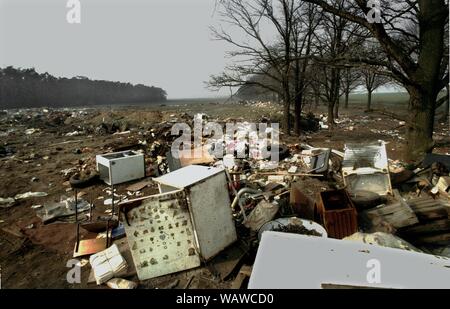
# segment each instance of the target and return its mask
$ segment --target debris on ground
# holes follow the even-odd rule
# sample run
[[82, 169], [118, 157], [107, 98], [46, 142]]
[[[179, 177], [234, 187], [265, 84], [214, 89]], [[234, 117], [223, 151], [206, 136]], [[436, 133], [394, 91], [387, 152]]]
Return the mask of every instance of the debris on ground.
[[[102, 284], [117, 276], [118, 277], [126, 270], [128, 266], [126, 262], [119, 252], [117, 245], [112, 245], [111, 247], [103, 251], [93, 255], [88, 259], [93, 269], [95, 278], [98, 285]], [[119, 282], [116, 281], [116, 286]], [[114, 281], [110, 284], [113, 285]]]
[[[92, 273], [84, 286], [96, 283], [104, 288], [123, 289], [144, 288], [223, 288], [270, 287], [283, 277], [276, 275], [270, 285], [266, 282], [273, 274], [265, 268], [272, 257], [305, 259], [301, 266], [286, 265], [296, 270], [290, 274], [277, 261], [273, 270], [289, 279], [276, 287], [304, 286], [324, 288], [358, 284], [364, 286], [363, 277], [354, 277], [353, 283], [345, 278], [351, 264], [373, 255], [386, 257], [388, 266], [402, 258], [404, 271], [417, 270], [434, 272], [437, 279], [432, 285], [439, 287], [446, 286], [438, 280], [447, 274], [445, 261], [435, 257], [450, 256], [450, 193], [449, 154], [429, 154], [420, 162], [411, 163], [389, 158], [393, 148], [388, 143], [402, 138], [398, 129], [372, 128], [374, 139], [336, 143], [325, 131], [328, 127], [327, 117], [302, 119], [312, 132], [319, 132], [323, 138], [310, 143], [310, 136], [289, 137], [274, 129], [267, 127], [268, 136], [255, 143], [240, 140], [237, 132], [224, 141], [207, 135], [185, 152], [171, 150], [176, 137], [171, 135], [172, 125], [181, 121], [191, 125], [196, 121], [206, 126], [211, 119], [224, 128], [227, 122], [239, 123], [238, 127], [246, 130], [252, 125], [240, 117], [222, 119], [201, 113], [153, 113], [151, 122], [137, 112], [133, 114], [137, 122], [113, 112], [89, 110], [37, 110], [5, 115], [8, 126], [0, 131], [7, 138], [19, 133], [26, 136], [22, 150], [10, 140], [0, 147], [0, 162], [7, 172], [22, 164], [28, 169], [22, 181], [7, 187], [0, 200], [2, 232], [21, 242], [30, 241], [44, 248], [61, 247], [65, 257], [89, 259], [90, 265], [81, 268]], [[340, 132], [354, 132], [380, 121], [368, 115], [354, 118], [342, 117], [336, 125]], [[421, 287], [430, 277], [424, 277], [423, 283], [400, 278], [399, 269], [386, 279], [384, 287], [395, 288], [402, 284]], [[270, 134], [280, 134], [282, 138], [275, 148], [279, 149], [279, 161], [262, 157], [263, 149], [272, 142]], [[335, 265], [336, 255], [348, 258], [348, 264], [333, 272], [329, 268], [312, 269], [313, 257], [324, 259], [322, 265]], [[49, 131], [59, 127], [57, 138], [41, 148], [38, 143], [50, 138]], [[301, 269], [309, 272], [306, 277], [299, 276], [293, 285], [288, 281]], [[322, 281], [327, 270], [334, 275], [335, 282]], [[378, 140], [381, 135], [387, 138], [391, 135], [389, 142]], [[263, 122], [270, 123], [270, 117], [262, 116]], [[45, 167], [49, 174], [37, 173]], [[429, 263], [437, 263], [432, 271]]]
[[366, 233], [356, 233], [343, 239], [346, 240], [355, 241], [369, 244], [373, 245], [377, 245], [385, 247], [394, 248], [405, 250], [418, 252], [422, 252], [422, 251], [400, 238], [394, 235], [386, 233], [381, 232], [377, 232], [372, 234]]
[[25, 192], [27, 193], [17, 194], [14, 198], [15, 200], [19, 200], [33, 198], [40, 197], [44, 197], [48, 195], [46, 192]]
[[134, 282], [124, 279], [118, 278], [114, 278], [109, 280], [106, 282], [106, 285], [112, 289], [133, 289], [137, 288], [138, 284]]

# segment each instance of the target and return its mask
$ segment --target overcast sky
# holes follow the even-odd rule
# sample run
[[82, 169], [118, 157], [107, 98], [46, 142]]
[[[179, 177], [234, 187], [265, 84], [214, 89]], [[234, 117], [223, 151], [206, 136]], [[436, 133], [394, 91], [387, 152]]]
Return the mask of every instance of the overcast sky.
[[69, 10], [66, 6], [68, 0], [0, 0], [0, 66], [35, 67], [38, 72], [42, 73], [46, 71], [56, 76], [72, 77], [80, 75], [95, 79], [99, 79], [137, 83], [162, 87], [168, 92], [169, 98], [184, 98], [207, 97], [218, 95], [206, 90], [203, 82], [208, 80], [209, 75], [219, 73], [225, 66], [224, 54], [229, 47], [225, 43], [211, 40], [210, 25], [217, 22], [218, 16], [214, 12], [214, 0], [81, 0], [81, 24], [69, 24], [65, 19]]

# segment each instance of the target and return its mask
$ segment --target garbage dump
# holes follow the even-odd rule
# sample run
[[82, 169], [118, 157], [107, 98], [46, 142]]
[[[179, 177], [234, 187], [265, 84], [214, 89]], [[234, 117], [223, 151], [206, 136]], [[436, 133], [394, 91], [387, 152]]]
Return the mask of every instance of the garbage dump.
[[[2, 231], [11, 237], [51, 246], [68, 234], [62, 254], [85, 261], [82, 271], [91, 273], [84, 286], [116, 289], [151, 288], [326, 288], [359, 287], [395, 288], [412, 287], [448, 287], [449, 266], [447, 260], [436, 256], [450, 256], [450, 176], [448, 166], [449, 155], [430, 155], [414, 166], [388, 157], [388, 143], [379, 140], [358, 143], [352, 142], [339, 147], [332, 147], [292, 138], [273, 143], [273, 137], [282, 134], [277, 128], [265, 127], [263, 137], [250, 134], [252, 138], [244, 139], [236, 132], [224, 138], [201, 137], [186, 150], [175, 147], [176, 137], [171, 135], [172, 125], [182, 120], [192, 126], [196, 120], [207, 126], [209, 115], [186, 114], [158, 116], [158, 124], [146, 127], [145, 120], [134, 126], [111, 115], [90, 111], [52, 111], [28, 115], [35, 121], [21, 131], [24, 136], [44, 137], [48, 129], [58, 123], [67, 123], [58, 141], [51, 141], [51, 151], [42, 152], [34, 145], [30, 154], [17, 156], [9, 149], [4, 160], [20, 160], [21, 164], [36, 165], [49, 162], [64, 151], [71, 160], [54, 162], [51, 169], [54, 177], [50, 183], [30, 172], [27, 183], [12, 194], [0, 197], [0, 208], [6, 211], [22, 208], [30, 209], [35, 216], [30, 222], [2, 225]], [[385, 267], [390, 269], [382, 284], [365, 282], [357, 265], [366, 271], [365, 260], [382, 256]], [[94, 140], [103, 138], [101, 147], [81, 146], [80, 137]], [[248, 132], [252, 125], [244, 121], [237, 128]], [[17, 122], [25, 116], [19, 112], [8, 121]], [[264, 156], [264, 150], [277, 153], [278, 158]], [[337, 126], [344, 126], [351, 122], [342, 120]], [[326, 120], [316, 124], [324, 129]], [[408, 274], [414, 270], [414, 279]], [[226, 127], [223, 120], [219, 126]]]

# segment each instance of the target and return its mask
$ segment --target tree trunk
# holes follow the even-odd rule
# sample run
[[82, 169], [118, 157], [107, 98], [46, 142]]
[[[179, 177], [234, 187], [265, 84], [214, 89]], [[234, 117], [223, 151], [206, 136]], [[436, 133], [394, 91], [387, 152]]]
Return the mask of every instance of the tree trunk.
[[330, 131], [334, 126], [335, 122], [334, 121], [334, 102], [330, 101], [328, 104], [328, 124]]
[[291, 128], [290, 115], [290, 101], [288, 100], [284, 100], [284, 121], [283, 126], [287, 135], [290, 135]]
[[407, 125], [407, 145], [405, 158], [409, 161], [414, 161], [423, 157], [426, 153], [430, 153], [434, 146], [433, 137], [435, 110], [435, 104], [437, 97], [437, 93], [427, 93], [419, 89], [409, 89], [408, 91], [410, 95], [410, 109], [409, 111], [410, 119]]
[[295, 134], [300, 135], [301, 131], [301, 117], [303, 98], [303, 94], [302, 92], [298, 94], [297, 94], [295, 98], [295, 112], [294, 110], [295, 116], [295, 121], [294, 128]]
[[331, 71], [330, 90], [328, 106], [328, 122], [329, 128], [330, 130], [334, 127], [335, 121], [334, 123], [335, 117], [335, 105], [337, 105], [339, 101], [339, 94], [340, 76], [339, 71], [340, 70], [332, 68]]
[[443, 122], [448, 122], [446, 123], [450, 124], [450, 98], [449, 93], [450, 95], [450, 89], [448, 83], [446, 87], [447, 93], [447, 97], [448, 97], [444, 106], [444, 112], [443, 119], [442, 117]]
[[345, 94], [345, 103], [344, 108], [347, 109], [348, 109], [349, 105], [349, 91], [350, 90], [346, 89]]
[[367, 106], [366, 111], [369, 112], [371, 111], [372, 97], [372, 91], [370, 90], [368, 91], [367, 102]]
[[314, 91], [315, 106], [316, 110], [317, 110], [320, 104], [320, 96], [318, 92]]
[[450, 124], [450, 100], [448, 99], [447, 98], [445, 105], [444, 118], [443, 116], [444, 122], [446, 122]]
[[339, 113], [340, 101], [339, 98], [335, 104], [334, 111], [334, 119], [339, 119]]

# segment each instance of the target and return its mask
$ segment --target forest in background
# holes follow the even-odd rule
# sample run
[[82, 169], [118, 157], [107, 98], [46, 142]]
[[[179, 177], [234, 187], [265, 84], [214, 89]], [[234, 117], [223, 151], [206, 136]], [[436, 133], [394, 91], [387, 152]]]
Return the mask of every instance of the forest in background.
[[116, 82], [100, 80], [91, 80], [87, 77], [79, 76], [71, 78], [57, 78], [46, 72], [41, 74], [37, 72], [34, 68], [25, 69], [9, 66], [5, 68], [0, 68], [0, 108], [49, 107], [62, 107], [85, 106], [108, 104], [133, 103], [140, 102], [159, 102], [166, 101], [167, 97], [167, 93], [161, 88], [139, 84], [135, 85], [128, 83]]

